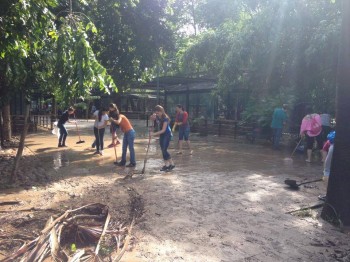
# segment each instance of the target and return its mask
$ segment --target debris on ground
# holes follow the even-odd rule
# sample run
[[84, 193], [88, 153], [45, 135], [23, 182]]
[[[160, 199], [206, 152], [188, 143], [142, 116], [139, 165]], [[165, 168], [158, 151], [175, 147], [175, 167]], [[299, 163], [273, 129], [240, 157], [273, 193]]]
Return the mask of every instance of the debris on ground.
[[6, 262], [13, 261], [20, 258], [23, 261], [44, 261], [49, 258], [55, 261], [103, 261], [106, 257], [111, 261], [119, 261], [127, 249], [131, 238], [131, 233], [135, 220], [134, 218], [128, 227], [124, 226], [120, 223], [113, 221], [110, 215], [108, 206], [98, 203], [83, 206], [76, 209], [66, 211], [55, 219], [52, 215], [38, 236], [30, 240], [28, 236], [23, 240], [24, 244], [15, 252], [4, 260], [2, 261]]

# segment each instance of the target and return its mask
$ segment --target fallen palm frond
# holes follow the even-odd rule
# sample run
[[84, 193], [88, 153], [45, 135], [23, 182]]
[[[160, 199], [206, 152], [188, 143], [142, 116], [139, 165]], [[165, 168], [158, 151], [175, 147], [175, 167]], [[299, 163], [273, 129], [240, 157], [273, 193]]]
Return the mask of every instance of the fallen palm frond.
[[111, 217], [107, 206], [100, 203], [91, 204], [72, 210], [68, 210], [56, 219], [50, 217], [45, 227], [41, 232], [40, 236], [29, 242], [24, 244], [21, 248], [3, 261], [7, 262], [15, 260], [24, 261], [46, 261], [50, 259], [53, 261], [67, 262], [90, 261], [103, 261], [103, 257], [113, 261], [119, 261], [125, 252], [131, 236], [132, 225], [134, 224], [134, 219], [129, 228], [125, 227], [113, 228], [110, 224]]

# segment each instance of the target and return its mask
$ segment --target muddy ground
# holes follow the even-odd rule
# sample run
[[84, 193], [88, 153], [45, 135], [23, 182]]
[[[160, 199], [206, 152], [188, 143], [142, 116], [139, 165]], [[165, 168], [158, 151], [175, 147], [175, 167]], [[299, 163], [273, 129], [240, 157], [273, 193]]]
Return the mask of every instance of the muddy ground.
[[[37, 236], [50, 215], [60, 214], [66, 210], [87, 204], [98, 202], [109, 206], [114, 220], [127, 224], [131, 222], [135, 197], [142, 203], [137, 206], [142, 216], [137, 219], [131, 244], [122, 261], [350, 261], [349, 235], [319, 218], [320, 209], [301, 212], [290, 215], [285, 212], [319, 203], [317, 196], [326, 193], [326, 186], [323, 181], [303, 186], [298, 191], [292, 190], [284, 185], [284, 180], [288, 178], [300, 181], [322, 178], [322, 164], [317, 160], [311, 164], [306, 163], [304, 155], [296, 154], [292, 161], [287, 160], [292, 150], [273, 151], [267, 142], [262, 141], [252, 144], [241, 138], [237, 139], [213, 136], [202, 137], [195, 134], [191, 137], [194, 152], [191, 156], [186, 149], [182, 155], [175, 155], [176, 142], [172, 142], [170, 151], [177, 167], [171, 172], [163, 173], [158, 170], [163, 165], [157, 139], [152, 139], [145, 175], [141, 175], [148, 139], [147, 128], [144, 121], [133, 121], [137, 134], [135, 145], [137, 156], [137, 169], [114, 167], [115, 154], [113, 149], [106, 149], [104, 156], [92, 155], [92, 122], [80, 121], [81, 138], [86, 143], [76, 144], [79, 139], [73, 125], [68, 125], [69, 135], [67, 140], [69, 147], [65, 149], [57, 148], [57, 138], [48, 131], [43, 130], [29, 135], [26, 141], [25, 157], [19, 172], [21, 178], [16, 186], [6, 188], [6, 175], [10, 170], [15, 150], [9, 149], [0, 151], [0, 172], [2, 184], [0, 202], [20, 201], [12, 205], [0, 205], [0, 259], [9, 255], [24, 242]], [[110, 144], [110, 134], [106, 131], [105, 145]], [[117, 147], [117, 155], [121, 156], [121, 146]]]

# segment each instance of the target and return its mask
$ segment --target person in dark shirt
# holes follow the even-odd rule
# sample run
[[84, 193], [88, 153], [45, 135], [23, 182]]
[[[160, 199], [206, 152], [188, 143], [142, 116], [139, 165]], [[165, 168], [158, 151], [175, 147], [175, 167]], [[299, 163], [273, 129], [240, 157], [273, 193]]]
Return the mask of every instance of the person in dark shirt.
[[168, 115], [166, 114], [164, 109], [162, 106], [158, 105], [155, 108], [155, 113], [151, 117], [152, 120], [159, 119], [161, 130], [151, 133], [152, 136], [160, 136], [159, 140], [162, 153], [165, 164], [160, 170], [161, 171], [166, 171], [166, 172], [170, 171], [175, 168], [175, 166], [170, 154], [169, 155], [168, 148], [171, 140], [172, 134], [169, 123], [170, 123], [170, 119]]
[[69, 107], [61, 116], [58, 122], [57, 126], [59, 129], [60, 133], [58, 147], [66, 147], [66, 145], [65, 143], [68, 133], [64, 125], [67, 122], [72, 123], [72, 121], [69, 121], [69, 115], [70, 115], [74, 114], [74, 110], [75, 111], [73, 107]]
[[[110, 127], [110, 132], [112, 135], [112, 143], [107, 147], [111, 148], [116, 146], [121, 143], [120, 142], [118, 138], [117, 131], [118, 128], [119, 130], [119, 125], [112, 121]], [[119, 111], [116, 105], [117, 104], [111, 103], [109, 106], [109, 118], [118, 119], [119, 115]]]

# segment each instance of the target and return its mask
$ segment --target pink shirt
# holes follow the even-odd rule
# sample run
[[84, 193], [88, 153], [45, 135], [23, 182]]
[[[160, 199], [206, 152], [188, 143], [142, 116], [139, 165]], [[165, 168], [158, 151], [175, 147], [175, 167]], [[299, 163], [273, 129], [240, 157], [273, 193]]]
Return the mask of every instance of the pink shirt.
[[308, 136], [313, 137], [314, 137], [320, 134], [322, 130], [322, 124], [321, 120], [320, 115], [316, 114], [309, 114], [304, 117], [301, 124], [300, 133], [301, 134], [307, 133]]

